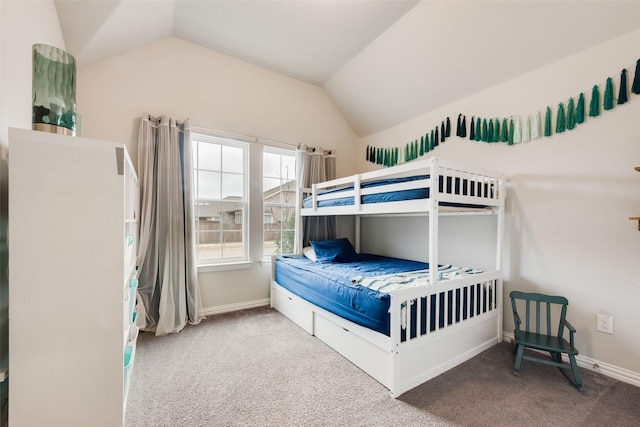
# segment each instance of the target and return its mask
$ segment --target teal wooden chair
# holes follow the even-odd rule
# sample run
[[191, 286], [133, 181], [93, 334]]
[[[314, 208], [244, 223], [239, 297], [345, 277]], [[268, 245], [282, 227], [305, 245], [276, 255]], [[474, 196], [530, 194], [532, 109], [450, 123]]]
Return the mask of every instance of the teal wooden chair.
[[[581, 391], [584, 391], [580, 374], [575, 357], [579, 353], [574, 344], [574, 334], [576, 330], [566, 319], [568, 300], [561, 296], [550, 296], [537, 293], [526, 293], [513, 290], [510, 295], [515, 325], [514, 334], [515, 338], [513, 347], [514, 361], [514, 375], [518, 375], [523, 360], [532, 361], [558, 367], [566, 378]], [[524, 348], [529, 348], [551, 353], [551, 360], [542, 358], [524, 355]], [[518, 305], [525, 310], [524, 323], [524, 330], [522, 319], [518, 312]], [[556, 323], [552, 323], [552, 318], [558, 317], [555, 313], [559, 313], [559, 318], [556, 329], [551, 329]], [[567, 354], [570, 364], [563, 363], [562, 354]], [[563, 338], [565, 327], [569, 332], [569, 341]], [[541, 332], [541, 321], [546, 328], [546, 333]], [[557, 335], [551, 333], [557, 331]]]

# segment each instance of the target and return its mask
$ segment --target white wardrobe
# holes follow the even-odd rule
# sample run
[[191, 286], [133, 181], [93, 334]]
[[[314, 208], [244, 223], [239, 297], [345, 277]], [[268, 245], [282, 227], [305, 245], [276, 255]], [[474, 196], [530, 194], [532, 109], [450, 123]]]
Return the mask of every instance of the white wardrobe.
[[20, 129], [9, 129], [9, 423], [10, 427], [55, 426], [123, 426], [129, 378], [133, 364], [137, 334], [133, 313], [137, 284], [135, 262], [137, 234], [138, 182], [124, 144]]

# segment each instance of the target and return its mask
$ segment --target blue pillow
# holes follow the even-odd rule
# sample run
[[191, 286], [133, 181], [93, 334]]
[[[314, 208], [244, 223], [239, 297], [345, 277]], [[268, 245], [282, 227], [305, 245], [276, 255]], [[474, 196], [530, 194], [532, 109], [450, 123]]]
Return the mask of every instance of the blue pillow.
[[347, 238], [340, 238], [340, 239], [320, 241], [317, 242], [309, 241], [314, 250], [318, 262], [350, 262], [355, 260], [357, 256], [357, 253]]

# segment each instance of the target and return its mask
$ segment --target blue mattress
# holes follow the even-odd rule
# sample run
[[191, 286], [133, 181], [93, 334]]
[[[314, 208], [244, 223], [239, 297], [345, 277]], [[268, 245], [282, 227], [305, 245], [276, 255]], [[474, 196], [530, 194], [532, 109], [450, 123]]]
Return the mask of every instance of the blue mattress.
[[359, 275], [371, 276], [429, 268], [427, 263], [363, 254], [358, 254], [356, 262], [340, 263], [325, 263], [313, 262], [303, 256], [280, 256], [276, 258], [275, 277], [276, 282], [293, 293], [318, 306], [353, 322], [385, 334], [389, 336], [389, 315], [390, 295], [352, 284], [351, 278]]
[[[278, 284], [304, 299], [332, 313], [358, 324], [389, 336], [390, 327], [389, 308], [391, 295], [353, 284], [351, 278], [361, 275], [366, 277], [426, 269], [430, 264], [415, 261], [358, 253], [356, 261], [345, 263], [324, 263], [314, 262], [303, 256], [285, 255], [276, 257], [275, 279]], [[420, 318], [420, 329], [424, 334], [427, 329], [433, 331], [439, 322], [439, 327], [461, 321], [458, 309], [453, 311], [448, 297], [448, 319], [444, 318], [444, 298], [440, 298], [436, 302], [436, 296], [432, 295], [430, 303], [431, 307], [431, 319]], [[456, 301], [463, 305], [463, 313], [467, 312], [467, 303], [478, 304], [478, 311], [485, 311], [487, 307], [479, 307], [480, 299], [475, 297], [482, 289], [473, 287], [462, 295], [456, 290]], [[415, 309], [411, 309], [409, 320], [414, 326], [418, 321]], [[426, 313], [427, 298], [422, 298], [420, 302], [423, 314]], [[434, 307], [439, 304], [440, 319], [436, 320]], [[402, 341], [407, 338], [402, 330]], [[448, 291], [450, 296], [455, 291]], [[464, 313], [463, 319], [467, 317]]]
[[[361, 196], [361, 204], [369, 204], [429, 198], [430, 188], [418, 188], [413, 189], [379, 193], [369, 194]], [[461, 192], [473, 196], [476, 192], [476, 183], [471, 183], [465, 179], [446, 177], [448, 178], [439, 180], [440, 191], [451, 192], [457, 194]], [[375, 180], [363, 182], [360, 188], [373, 188], [384, 185], [428, 179], [430, 175], [417, 175], [413, 176]], [[348, 196], [346, 197], [338, 197], [328, 200], [318, 200], [318, 207], [348, 206], [354, 204], [354, 196]], [[348, 185], [320, 192], [319, 195], [338, 193], [346, 191], [353, 190], [354, 185]], [[483, 205], [461, 204], [448, 203], [444, 202], [440, 205], [447, 206], [453, 206], [471, 208], [486, 207]], [[302, 208], [313, 208], [313, 198], [310, 196], [303, 200]]]

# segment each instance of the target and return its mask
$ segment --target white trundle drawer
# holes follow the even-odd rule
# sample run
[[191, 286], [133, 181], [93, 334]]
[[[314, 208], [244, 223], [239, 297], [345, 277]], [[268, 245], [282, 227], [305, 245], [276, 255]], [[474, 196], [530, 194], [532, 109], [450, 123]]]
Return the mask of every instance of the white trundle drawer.
[[274, 285], [272, 288], [271, 298], [273, 307], [277, 309], [281, 313], [287, 317], [310, 334], [314, 334], [313, 316], [313, 312], [310, 304], [306, 301], [292, 294], [280, 287]]
[[315, 336], [324, 342], [371, 376], [386, 387], [389, 388], [391, 363], [390, 362], [390, 354], [368, 341], [349, 331], [348, 327], [343, 327], [315, 312], [314, 323], [314, 328]]

